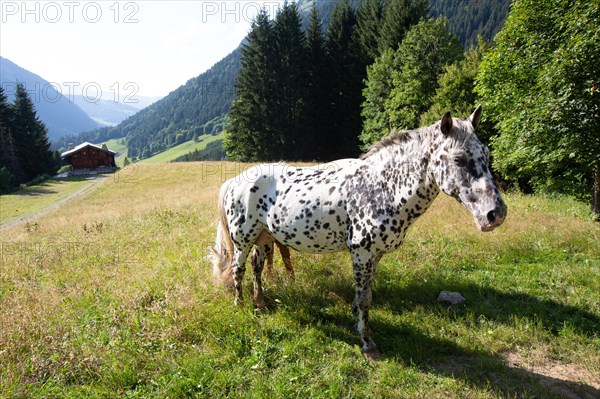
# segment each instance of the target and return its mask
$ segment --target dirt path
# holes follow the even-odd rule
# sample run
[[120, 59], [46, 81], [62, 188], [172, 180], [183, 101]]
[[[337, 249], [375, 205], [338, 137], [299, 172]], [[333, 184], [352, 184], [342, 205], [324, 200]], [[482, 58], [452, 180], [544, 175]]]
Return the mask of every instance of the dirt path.
[[75, 198], [85, 195], [89, 193], [99, 186], [99, 183], [105, 180], [108, 177], [99, 175], [98, 176], [92, 177], [87, 184], [75, 191], [60, 199], [49, 206], [39, 211], [31, 212], [20, 215], [17, 220], [12, 220], [4, 224], [0, 225], [0, 232], [19, 225], [29, 222], [57, 209], [67, 202]]

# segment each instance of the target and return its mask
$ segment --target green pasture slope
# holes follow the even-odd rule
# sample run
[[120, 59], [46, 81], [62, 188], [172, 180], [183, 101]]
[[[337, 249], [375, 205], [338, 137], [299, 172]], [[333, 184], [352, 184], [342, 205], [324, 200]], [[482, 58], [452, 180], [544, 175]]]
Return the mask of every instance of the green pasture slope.
[[[207, 144], [218, 140], [224, 138], [224, 133], [217, 135], [203, 135], [199, 137], [198, 141], [192, 140], [180, 144], [146, 159], [141, 160], [137, 163], [167, 163], [172, 161], [179, 157], [187, 154], [196, 150], [201, 150], [205, 148]], [[127, 148], [123, 141], [125, 139], [113, 139], [103, 143], [111, 150], [117, 152], [115, 160], [119, 167], [123, 167], [124, 160], [127, 155]]]
[[[252, 308], [250, 266], [245, 281], [246, 304], [236, 308], [231, 293], [213, 285], [211, 267], [204, 257], [215, 236], [216, 201], [220, 184], [248, 166], [238, 163], [199, 163], [143, 164], [122, 170], [89, 193], [38, 219], [36, 230], [17, 226], [0, 232], [2, 267], [0, 274], [0, 396], [8, 398], [597, 398], [600, 388], [600, 225], [591, 220], [587, 206], [566, 198], [529, 197], [513, 193], [504, 195], [509, 211], [505, 224], [491, 233], [478, 232], [469, 213], [452, 199], [442, 195], [408, 233], [404, 247], [383, 257], [376, 274], [371, 315], [374, 338], [384, 355], [380, 361], [365, 361], [352, 328], [352, 274], [348, 254], [314, 255], [291, 253], [297, 278], [289, 282], [277, 254], [274, 275], [264, 277], [269, 309], [258, 312]], [[435, 300], [441, 290], [459, 291], [467, 300], [465, 305], [446, 307]]]
[[218, 140], [224, 138], [224, 133], [217, 135], [206, 135], [200, 136], [198, 141], [192, 140], [188, 141], [157, 154], [149, 158], [139, 161], [139, 163], [165, 163], [170, 162], [181, 156], [185, 155], [196, 150], [201, 150], [205, 148], [207, 144]]

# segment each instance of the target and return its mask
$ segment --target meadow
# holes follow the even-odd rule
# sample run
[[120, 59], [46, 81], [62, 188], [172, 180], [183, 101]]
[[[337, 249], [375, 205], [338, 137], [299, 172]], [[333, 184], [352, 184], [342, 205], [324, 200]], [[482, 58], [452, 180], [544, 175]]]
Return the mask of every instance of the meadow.
[[[167, 150], [156, 154], [151, 157], [139, 161], [140, 164], [151, 163], [167, 163], [196, 150], [203, 150], [208, 144], [223, 138], [224, 133], [216, 135], [207, 134], [198, 137], [198, 140], [190, 140], [172, 147]], [[127, 157], [127, 148], [123, 142], [123, 139], [111, 139], [102, 144], [106, 144], [109, 149], [117, 153], [115, 160], [118, 167], [123, 167], [125, 158]]]
[[[348, 254], [312, 255], [292, 252], [296, 281], [289, 281], [277, 254], [274, 274], [265, 278], [268, 309], [257, 313], [250, 302], [236, 308], [231, 293], [214, 286], [206, 248], [214, 243], [217, 193], [221, 183], [249, 166], [241, 163], [132, 164], [103, 181], [91, 193], [76, 198], [37, 219], [36, 230], [21, 225], [0, 231], [0, 396], [4, 398], [518, 398], [600, 398], [600, 224], [591, 220], [587, 205], [562, 197], [556, 198], [505, 193], [509, 216], [502, 227], [484, 235], [475, 228], [471, 215], [451, 198], [441, 195], [423, 217], [409, 231], [403, 248], [383, 257], [376, 274], [371, 319], [375, 340], [385, 356], [371, 363], [362, 357], [350, 307], [354, 295]], [[435, 300], [441, 290], [458, 291], [468, 300], [464, 305], [446, 307]], [[248, 291], [252, 286], [248, 271], [244, 285]]]
[[50, 179], [36, 185], [22, 188], [14, 192], [0, 196], [0, 229], [11, 223], [32, 218], [41, 212], [45, 211], [60, 203], [69, 197], [83, 192], [90, 187], [93, 183], [94, 178], [78, 176], [65, 179]]

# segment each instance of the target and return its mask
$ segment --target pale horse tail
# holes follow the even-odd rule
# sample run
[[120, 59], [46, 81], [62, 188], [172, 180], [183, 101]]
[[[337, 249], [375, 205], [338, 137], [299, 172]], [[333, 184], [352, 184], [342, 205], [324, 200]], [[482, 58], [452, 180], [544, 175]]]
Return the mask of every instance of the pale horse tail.
[[234, 247], [230, 236], [230, 232], [226, 216], [224, 200], [228, 188], [231, 182], [227, 180], [221, 187], [218, 200], [218, 224], [215, 245], [209, 249], [209, 258], [213, 265], [213, 274], [215, 279], [215, 283], [229, 288], [233, 288], [232, 258]]

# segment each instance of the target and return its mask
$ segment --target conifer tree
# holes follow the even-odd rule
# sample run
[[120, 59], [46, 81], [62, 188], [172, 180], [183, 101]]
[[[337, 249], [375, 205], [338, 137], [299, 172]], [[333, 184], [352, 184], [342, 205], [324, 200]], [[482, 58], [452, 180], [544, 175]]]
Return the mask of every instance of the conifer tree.
[[22, 173], [18, 159], [16, 147], [9, 124], [12, 119], [11, 111], [3, 88], [0, 85], [0, 192], [3, 193], [11, 190], [14, 184], [23, 179]]
[[272, 129], [276, 134], [277, 141], [270, 158], [279, 159], [296, 160], [304, 158], [303, 147], [305, 140], [304, 108], [306, 104], [306, 92], [305, 45], [305, 36], [301, 27], [301, 17], [295, 3], [290, 3], [286, 1], [277, 14], [273, 25], [274, 43], [274, 61], [271, 71], [274, 97], [269, 99], [272, 116], [268, 123], [272, 124]]
[[273, 152], [274, 145], [278, 139], [267, 121], [272, 117], [268, 102], [274, 96], [271, 70], [274, 58], [273, 27], [267, 11], [263, 9], [253, 21], [252, 28], [242, 49], [242, 62], [236, 85], [236, 99], [232, 104], [230, 114], [230, 123], [227, 137], [224, 141], [223, 145], [230, 159], [242, 161], [267, 160]]
[[365, 66], [373, 63], [376, 58], [380, 55], [379, 50], [380, 30], [383, 17], [384, 5], [383, 0], [360, 0], [357, 12], [357, 28], [358, 42], [361, 48], [361, 53], [364, 57]]
[[329, 125], [328, 118], [330, 114], [329, 109], [329, 87], [330, 77], [322, 25], [319, 19], [316, 5], [313, 5], [310, 17], [310, 23], [306, 33], [306, 65], [307, 83], [305, 115], [306, 133], [305, 131], [304, 160], [323, 160], [328, 159], [328, 149], [335, 145], [334, 133]]
[[396, 50], [399, 46], [411, 26], [419, 22], [419, 20], [426, 17], [429, 11], [429, 4], [427, 0], [387, 0], [385, 7], [385, 11], [383, 16], [380, 30], [379, 51], [380, 54], [387, 49]]
[[16, 89], [14, 102], [11, 106], [12, 114], [12, 119], [9, 123], [12, 135], [16, 144], [17, 148], [19, 163], [22, 168], [25, 181], [28, 181], [45, 174], [50, 174], [56, 172], [56, 165], [52, 154], [45, 124], [38, 119], [33, 102], [31, 100], [23, 84], [18, 83]]
[[358, 136], [362, 129], [362, 120], [360, 116], [360, 108], [362, 100], [362, 82], [365, 74], [361, 60], [360, 47], [357, 43], [354, 31], [356, 24], [356, 15], [348, 0], [341, 0], [335, 7], [331, 15], [326, 37], [326, 45], [330, 63], [331, 81], [329, 86], [330, 94], [330, 125], [334, 129], [335, 143], [329, 150], [328, 159], [337, 159], [347, 157], [353, 157], [359, 154], [359, 145]]

